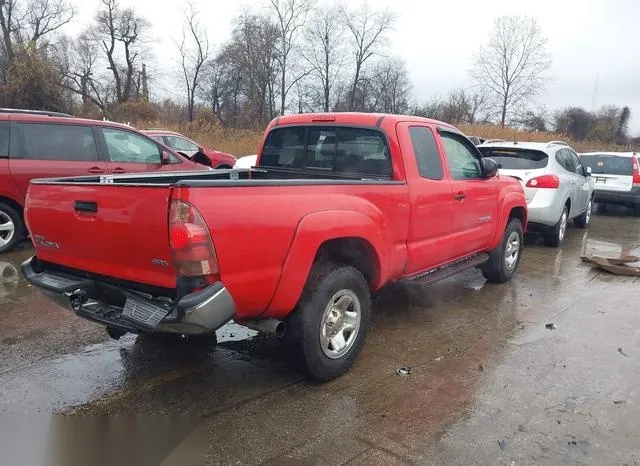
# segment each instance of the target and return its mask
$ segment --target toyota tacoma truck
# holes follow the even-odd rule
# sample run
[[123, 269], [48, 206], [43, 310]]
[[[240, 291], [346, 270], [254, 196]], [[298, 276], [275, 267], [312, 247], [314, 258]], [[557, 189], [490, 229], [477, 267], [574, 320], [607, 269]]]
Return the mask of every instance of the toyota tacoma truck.
[[371, 294], [392, 282], [409, 280], [431, 283], [471, 267], [478, 267], [490, 282], [509, 282], [519, 266], [527, 217], [526, 200], [520, 183], [512, 177], [499, 175], [496, 162], [483, 156], [461, 132], [443, 122], [408, 116], [340, 113], [291, 115], [275, 118], [266, 130], [255, 169], [201, 172], [116, 175], [34, 180], [29, 189], [24, 213], [37, 254], [21, 266], [27, 280], [80, 316], [106, 326], [113, 337], [131, 333], [169, 332], [186, 335], [212, 335], [229, 321], [280, 336], [311, 378], [324, 382], [347, 372], [363, 346], [371, 314]]

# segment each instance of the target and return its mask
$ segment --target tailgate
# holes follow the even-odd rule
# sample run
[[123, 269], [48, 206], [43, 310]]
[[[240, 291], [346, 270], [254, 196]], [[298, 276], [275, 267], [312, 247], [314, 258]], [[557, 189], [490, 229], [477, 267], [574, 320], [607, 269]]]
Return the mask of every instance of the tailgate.
[[170, 186], [121, 186], [114, 184], [91, 185], [71, 184], [32, 184], [28, 192], [25, 213], [34, 245], [40, 260], [79, 270], [144, 284], [175, 289], [177, 279], [173, 268], [168, 236], [168, 215], [170, 191]]

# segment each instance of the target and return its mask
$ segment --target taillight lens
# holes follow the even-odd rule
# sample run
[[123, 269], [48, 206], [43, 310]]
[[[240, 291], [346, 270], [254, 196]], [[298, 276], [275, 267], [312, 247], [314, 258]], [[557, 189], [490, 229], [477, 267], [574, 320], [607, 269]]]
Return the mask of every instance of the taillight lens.
[[558, 176], [554, 175], [545, 175], [537, 177], [531, 179], [526, 183], [526, 187], [533, 188], [551, 189], [555, 189], [559, 188], [559, 180]]
[[633, 184], [636, 185], [640, 185], [640, 169], [638, 161], [635, 155], [632, 156], [633, 172]]
[[174, 268], [179, 276], [188, 277], [200, 277], [215, 276], [219, 274], [219, 267], [215, 250], [209, 230], [201, 214], [189, 203], [179, 200], [172, 200], [169, 217], [169, 236], [173, 257]]

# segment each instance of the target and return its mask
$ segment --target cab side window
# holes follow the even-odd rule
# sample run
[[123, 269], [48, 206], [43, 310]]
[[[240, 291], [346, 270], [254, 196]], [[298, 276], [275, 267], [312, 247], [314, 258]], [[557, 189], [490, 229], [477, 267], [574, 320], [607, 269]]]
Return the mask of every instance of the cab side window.
[[411, 126], [409, 130], [419, 173], [422, 178], [436, 180], [440, 180], [444, 179], [442, 162], [440, 156], [436, 143], [435, 138], [430, 128], [418, 126]]
[[441, 135], [452, 177], [454, 180], [479, 179], [483, 179], [483, 171], [480, 163], [480, 159], [475, 150], [470, 147], [471, 143], [461, 136], [444, 130]]

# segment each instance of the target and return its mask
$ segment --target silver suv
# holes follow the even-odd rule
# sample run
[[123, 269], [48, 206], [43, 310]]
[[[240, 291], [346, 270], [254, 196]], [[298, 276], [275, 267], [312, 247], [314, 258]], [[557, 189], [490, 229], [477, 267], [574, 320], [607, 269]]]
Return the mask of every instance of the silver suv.
[[529, 228], [542, 231], [547, 245], [557, 247], [563, 243], [569, 220], [573, 220], [576, 227], [585, 229], [590, 222], [593, 204], [594, 183], [591, 177], [591, 171], [584, 166], [575, 152], [567, 144], [560, 141], [553, 141], [548, 143], [520, 142], [487, 142], [477, 147], [484, 156], [494, 159], [498, 164], [501, 174], [517, 178], [523, 185], [528, 205]]

